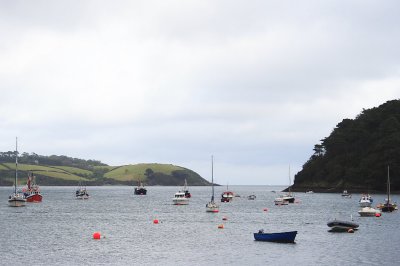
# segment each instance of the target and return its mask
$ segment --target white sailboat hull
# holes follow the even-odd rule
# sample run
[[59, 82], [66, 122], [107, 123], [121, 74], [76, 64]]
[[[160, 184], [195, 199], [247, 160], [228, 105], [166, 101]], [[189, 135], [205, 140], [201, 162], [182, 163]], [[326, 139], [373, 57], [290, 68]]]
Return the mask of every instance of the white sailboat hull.
[[210, 202], [206, 204], [206, 212], [212, 212], [214, 213], [219, 211], [219, 206], [214, 202]]
[[9, 201], [8, 199], [9, 206], [14, 207], [22, 207], [26, 205], [26, 200], [22, 195], [16, 194], [17, 195], [13, 194], [15, 195], [10, 196]]

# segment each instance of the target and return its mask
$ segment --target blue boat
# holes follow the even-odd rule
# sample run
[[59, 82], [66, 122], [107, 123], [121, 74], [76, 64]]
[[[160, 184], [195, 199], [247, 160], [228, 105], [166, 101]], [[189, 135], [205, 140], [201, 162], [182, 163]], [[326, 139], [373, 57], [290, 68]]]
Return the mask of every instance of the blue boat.
[[276, 242], [283, 243], [294, 243], [295, 238], [297, 234], [297, 231], [293, 231], [276, 233], [263, 233], [265, 232], [261, 229], [258, 233], [254, 233], [254, 236], [255, 240], [260, 241]]

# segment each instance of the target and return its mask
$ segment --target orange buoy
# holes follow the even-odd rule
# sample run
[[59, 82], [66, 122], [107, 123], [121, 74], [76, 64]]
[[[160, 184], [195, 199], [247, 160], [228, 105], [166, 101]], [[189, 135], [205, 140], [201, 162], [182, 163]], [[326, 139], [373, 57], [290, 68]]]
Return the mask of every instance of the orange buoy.
[[222, 220], [226, 221], [227, 219], [227, 217], [223, 217]]
[[158, 224], [159, 222], [159, 220], [158, 219], [154, 219], [153, 222], [154, 224]]
[[354, 233], [354, 231], [351, 227], [350, 230], [349, 228], [347, 232], [350, 233]]
[[100, 232], [97, 232], [93, 233], [93, 239], [96, 239], [97, 240], [101, 238], [101, 236]]
[[223, 226], [225, 225], [222, 224], [218, 225], [219, 230], [220, 229], [223, 229], [225, 227]]
[[381, 213], [377, 212], [376, 214], [375, 212], [375, 217], [381, 217]]

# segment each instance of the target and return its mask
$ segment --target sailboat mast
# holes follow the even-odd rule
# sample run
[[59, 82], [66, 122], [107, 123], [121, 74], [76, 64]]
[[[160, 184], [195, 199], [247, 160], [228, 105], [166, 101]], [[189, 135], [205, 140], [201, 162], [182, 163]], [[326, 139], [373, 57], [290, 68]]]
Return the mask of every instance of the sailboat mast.
[[387, 186], [387, 199], [388, 199], [387, 203], [389, 204], [390, 200], [390, 184], [389, 169], [389, 164], [388, 167], [388, 171]]
[[289, 165], [289, 190], [288, 188], [289, 192], [289, 196], [291, 192], [291, 178], [290, 171], [291, 173], [290, 168], [290, 163]]
[[14, 193], [18, 192], [17, 191], [17, 185], [18, 169], [18, 151], [17, 140], [17, 136], [16, 138], [16, 169], [15, 174], [14, 189]]
[[214, 199], [214, 188], [213, 173], [213, 156], [211, 156], [212, 162], [212, 170], [211, 168], [212, 172], [212, 196], [211, 200], [213, 203]]

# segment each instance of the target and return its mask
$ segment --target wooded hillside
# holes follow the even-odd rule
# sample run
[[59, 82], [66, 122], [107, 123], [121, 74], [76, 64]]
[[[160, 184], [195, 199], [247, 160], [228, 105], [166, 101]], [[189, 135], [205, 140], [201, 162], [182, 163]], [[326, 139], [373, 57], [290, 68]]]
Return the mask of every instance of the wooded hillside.
[[302, 191], [311, 189], [315, 191], [336, 192], [344, 189], [362, 192], [373, 191], [386, 192], [387, 168], [390, 167], [390, 176], [392, 191], [400, 191], [400, 100], [391, 100], [378, 107], [363, 110], [355, 119], [343, 119], [334, 129], [330, 135], [314, 146], [314, 153], [304, 165], [301, 171], [295, 175], [293, 190]]

